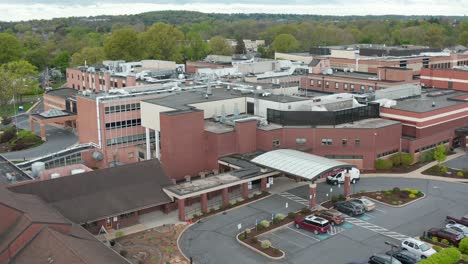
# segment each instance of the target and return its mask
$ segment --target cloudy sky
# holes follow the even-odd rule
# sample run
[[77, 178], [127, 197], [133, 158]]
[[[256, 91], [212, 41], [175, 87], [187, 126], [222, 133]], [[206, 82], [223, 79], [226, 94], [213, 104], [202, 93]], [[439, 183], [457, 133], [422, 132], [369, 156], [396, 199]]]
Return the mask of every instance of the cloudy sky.
[[0, 21], [15, 21], [35, 19], [49, 19], [57, 17], [86, 16], [128, 14], [134, 14], [151, 11], [166, 10], [185, 10], [221, 13], [280, 13], [303, 14], [336, 15], [382, 15], [387, 14], [410, 15], [452, 15], [463, 16], [468, 14], [468, 0], [292, 0], [288, 1], [282, 0], [229, 0], [225, 1], [203, 0], [122, 0], [0, 0]]

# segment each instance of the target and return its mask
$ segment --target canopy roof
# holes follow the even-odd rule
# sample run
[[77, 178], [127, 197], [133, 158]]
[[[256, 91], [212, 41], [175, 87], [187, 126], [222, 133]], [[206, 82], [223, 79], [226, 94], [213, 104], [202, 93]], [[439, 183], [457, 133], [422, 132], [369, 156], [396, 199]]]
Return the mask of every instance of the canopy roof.
[[280, 149], [267, 152], [256, 157], [252, 161], [253, 163], [290, 174], [304, 178], [308, 180], [313, 181], [319, 177], [323, 173], [339, 168], [350, 168], [352, 165], [331, 159], [291, 149]]

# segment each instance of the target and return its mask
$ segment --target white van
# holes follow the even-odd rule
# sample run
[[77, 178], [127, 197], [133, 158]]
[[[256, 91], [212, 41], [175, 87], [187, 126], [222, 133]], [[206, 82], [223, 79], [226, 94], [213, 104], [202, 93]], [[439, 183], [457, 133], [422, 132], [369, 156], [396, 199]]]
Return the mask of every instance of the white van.
[[[327, 183], [334, 185], [343, 184], [345, 181], [345, 176], [346, 170], [343, 170], [331, 176], [327, 176]], [[352, 167], [349, 172], [351, 177], [350, 176], [350, 180], [351, 184], [355, 184], [356, 182], [360, 180], [360, 172], [358, 168]]]

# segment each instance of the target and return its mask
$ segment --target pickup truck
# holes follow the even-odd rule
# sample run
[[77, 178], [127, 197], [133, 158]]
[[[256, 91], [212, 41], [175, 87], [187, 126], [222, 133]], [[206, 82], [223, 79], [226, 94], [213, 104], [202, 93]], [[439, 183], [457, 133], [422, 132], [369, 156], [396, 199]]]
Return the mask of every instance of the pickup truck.
[[468, 215], [467, 215], [463, 216], [463, 217], [459, 219], [454, 217], [448, 216], [446, 218], [446, 222], [449, 223], [456, 223], [466, 226], [468, 226]]

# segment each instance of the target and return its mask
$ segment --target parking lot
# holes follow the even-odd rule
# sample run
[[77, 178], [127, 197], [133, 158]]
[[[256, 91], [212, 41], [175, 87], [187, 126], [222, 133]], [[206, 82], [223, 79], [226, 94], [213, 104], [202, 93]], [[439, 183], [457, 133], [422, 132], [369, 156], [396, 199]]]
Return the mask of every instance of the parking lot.
[[[391, 248], [385, 244], [386, 240], [398, 245], [405, 237], [415, 237], [432, 227], [442, 227], [446, 215], [462, 216], [468, 213], [468, 189], [468, 185], [413, 179], [401, 179], [382, 178], [378, 179], [363, 179], [356, 186], [355, 191], [364, 190], [378, 190], [398, 186], [402, 188], [406, 187], [419, 189], [427, 193], [427, 197], [416, 203], [399, 208], [378, 204], [376, 210], [367, 213], [359, 217], [347, 218], [346, 222], [324, 235], [315, 235], [311, 232], [296, 228], [291, 224], [267, 234], [261, 235], [259, 240], [268, 239], [275, 246], [286, 252], [286, 258], [281, 261], [272, 261], [238, 244], [233, 237], [238, 232], [236, 227], [238, 222], [243, 222], [243, 226], [253, 226], [256, 219], [269, 219], [272, 210], [283, 213], [296, 210], [303, 207], [301, 198], [306, 201], [307, 187], [289, 190], [281, 195], [275, 195], [259, 202], [232, 211], [225, 215], [221, 215], [207, 219], [203, 223], [195, 225], [186, 232], [181, 239], [181, 248], [186, 255], [193, 257], [195, 263], [291, 263], [344, 264], [352, 261], [365, 262], [372, 254], [383, 253]], [[318, 201], [322, 203], [327, 197], [325, 193], [329, 193], [330, 186], [321, 183], [318, 188]], [[288, 209], [283, 205], [288, 202]]]

